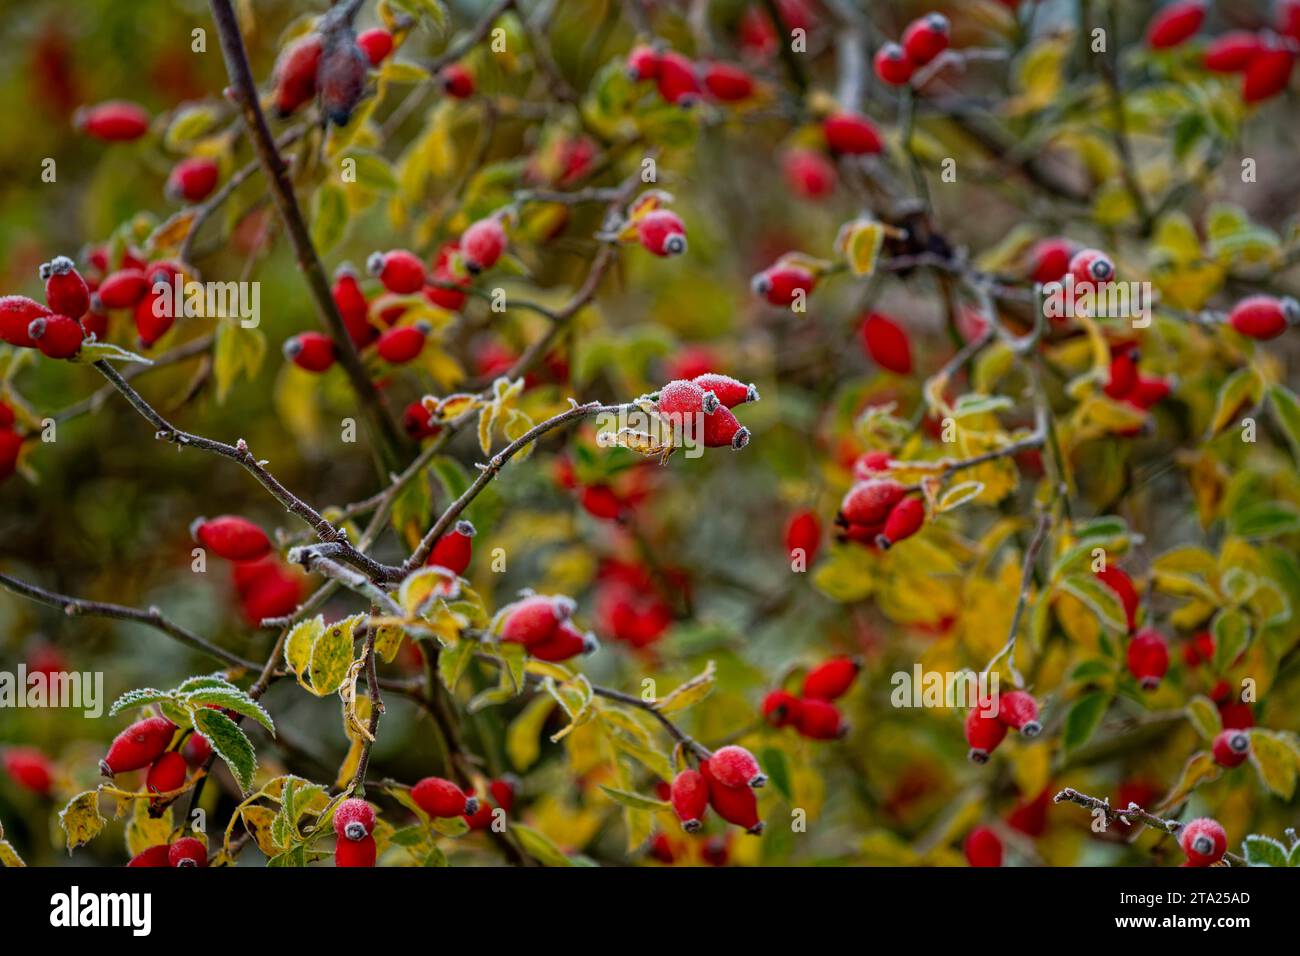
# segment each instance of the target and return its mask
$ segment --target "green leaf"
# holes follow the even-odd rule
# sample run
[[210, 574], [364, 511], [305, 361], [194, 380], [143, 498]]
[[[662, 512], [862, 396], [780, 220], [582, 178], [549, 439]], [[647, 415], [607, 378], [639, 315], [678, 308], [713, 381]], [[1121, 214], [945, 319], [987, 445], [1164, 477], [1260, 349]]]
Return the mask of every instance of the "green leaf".
[[1211, 624], [1211, 631], [1215, 641], [1215, 669], [1222, 672], [1232, 665], [1243, 651], [1249, 646], [1252, 636], [1251, 622], [1245, 612], [1238, 609], [1221, 609], [1216, 614]]
[[573, 862], [546, 836], [533, 828], [520, 824], [514, 824], [510, 828], [518, 839], [525, 852], [534, 859], [546, 866], [565, 867], [573, 866]]
[[712, 692], [716, 683], [716, 666], [714, 661], [709, 660], [703, 672], [675, 689], [655, 703], [655, 709], [665, 715], [680, 712], [707, 698]]
[[302, 621], [295, 625], [286, 640], [284, 653], [286, 666], [301, 680], [310, 663], [312, 649], [316, 641], [324, 631], [325, 626], [323, 617], [318, 615], [311, 619]]
[[1189, 702], [1186, 708], [1189, 720], [1202, 738], [1208, 741], [1213, 741], [1222, 730], [1222, 722], [1218, 711], [1213, 702], [1203, 695], [1198, 695]]
[[102, 360], [122, 362], [131, 362], [147, 365], [152, 365], [154, 361], [107, 342], [92, 341], [83, 343], [80, 349], [71, 361], [81, 364], [92, 364]]
[[668, 802], [636, 793], [600, 784], [600, 789], [616, 802], [622, 805], [633, 809], [651, 811], [667, 810], [672, 807]]
[[1111, 696], [1106, 692], [1097, 692], [1083, 696], [1074, 702], [1066, 713], [1063, 736], [1063, 747], [1068, 752], [1086, 744], [1100, 724], [1110, 704]]
[[1092, 574], [1074, 574], [1068, 576], [1059, 583], [1058, 587], [1077, 598], [1096, 614], [1102, 624], [1114, 630], [1122, 632], [1127, 631], [1127, 622], [1123, 606], [1115, 592], [1103, 582]]
[[1246, 538], [1269, 538], [1300, 531], [1300, 511], [1291, 505], [1279, 502], [1255, 502], [1242, 508], [1233, 515], [1231, 520], [1232, 530], [1236, 535]]
[[1190, 757], [1183, 770], [1178, 784], [1162, 802], [1163, 807], [1173, 806], [1181, 802], [1199, 785], [1217, 780], [1222, 775], [1222, 771], [1209, 751], [1198, 751]]
[[1282, 384], [1274, 384], [1268, 388], [1267, 393], [1270, 408], [1277, 423], [1289, 442], [1296, 461], [1300, 464], [1300, 402], [1295, 393]]
[[312, 646], [309, 673], [309, 687], [319, 697], [335, 692], [342, 684], [353, 661], [353, 636], [355, 625], [362, 616], [355, 615], [327, 627]]
[[983, 482], [975, 481], [966, 481], [953, 486], [945, 491], [935, 507], [936, 513], [943, 513], [953, 510], [968, 501], [976, 497], [984, 491], [985, 486]]
[[310, 232], [313, 243], [321, 254], [326, 253], [342, 240], [346, 232], [348, 215], [346, 195], [340, 186], [328, 181], [320, 186], [313, 197], [312, 206]]
[[1250, 759], [1262, 783], [1274, 794], [1284, 800], [1290, 800], [1295, 793], [1297, 778], [1297, 755], [1280, 736], [1271, 731], [1255, 728], [1250, 732], [1251, 740]]
[[153, 688], [141, 688], [125, 692], [110, 707], [109, 716], [115, 716], [123, 710], [172, 699], [172, 693], [158, 690]]
[[187, 143], [201, 136], [213, 127], [218, 118], [215, 110], [208, 106], [186, 107], [175, 114], [163, 137], [163, 144], [169, 151], [181, 151]]
[[210, 708], [199, 708], [194, 712], [192, 720], [195, 730], [207, 738], [213, 749], [227, 765], [244, 793], [249, 792], [257, 765], [254, 749], [248, 738], [235, 722], [220, 711]]
[[760, 766], [766, 774], [776, 790], [787, 800], [793, 800], [793, 790], [786, 756], [784, 752], [774, 747], [767, 747], [762, 750], [759, 757]]
[[344, 155], [344, 161], [351, 159], [355, 162], [356, 185], [371, 192], [387, 193], [395, 191], [398, 187], [398, 182], [392, 167], [385, 158], [374, 152], [356, 150]]
[[472, 659], [476, 645], [472, 640], [462, 639], [452, 646], [444, 648], [439, 651], [438, 669], [440, 678], [448, 691], [454, 691]]
[[265, 709], [245, 692], [236, 688], [205, 688], [191, 692], [185, 697], [184, 703], [197, 705], [214, 704], [222, 708], [235, 711], [256, 721], [274, 735], [275, 731], [274, 723]]
[[1207, 437], [1214, 437], [1229, 424], [1239, 409], [1251, 402], [1257, 401], [1261, 393], [1262, 385], [1258, 374], [1252, 367], [1248, 366], [1237, 370], [1224, 381], [1218, 393], [1215, 410], [1211, 420]]
[[1289, 865], [1287, 848], [1279, 841], [1266, 835], [1252, 834], [1245, 837], [1243, 844], [1244, 856], [1249, 866], [1264, 867], [1285, 867]]
[[99, 835], [107, 822], [98, 809], [99, 790], [84, 791], [73, 797], [59, 814], [60, 824], [66, 834], [66, 843], [69, 854], [76, 848], [89, 842]]
[[540, 755], [540, 739], [543, 728], [555, 706], [555, 700], [548, 694], [536, 694], [510, 724], [506, 736], [506, 752], [514, 769], [522, 773], [534, 764]]

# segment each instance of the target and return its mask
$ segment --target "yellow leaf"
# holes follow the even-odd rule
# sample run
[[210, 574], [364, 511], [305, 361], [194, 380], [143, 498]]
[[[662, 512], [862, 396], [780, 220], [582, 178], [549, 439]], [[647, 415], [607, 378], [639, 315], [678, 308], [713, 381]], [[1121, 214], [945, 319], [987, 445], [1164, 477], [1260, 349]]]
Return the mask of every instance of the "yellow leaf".
[[69, 854], [75, 849], [91, 841], [100, 833], [107, 822], [98, 809], [99, 790], [84, 791], [73, 797], [59, 814], [59, 819], [66, 836], [66, 843]]

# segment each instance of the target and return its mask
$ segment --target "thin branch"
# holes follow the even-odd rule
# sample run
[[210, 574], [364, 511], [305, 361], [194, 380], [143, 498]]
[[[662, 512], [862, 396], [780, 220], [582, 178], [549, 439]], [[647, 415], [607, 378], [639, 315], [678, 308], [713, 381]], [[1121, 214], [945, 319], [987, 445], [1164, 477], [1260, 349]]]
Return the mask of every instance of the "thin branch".
[[1023, 687], [1023, 678], [1015, 667], [1014, 656], [1020, 623], [1028, 601], [1037, 559], [1052, 525], [1052, 516], [1050, 512], [1044, 512], [1040, 517], [1034, 534], [1025, 552], [1019, 593], [1009, 630], [1009, 634], [1006, 643], [990, 660], [983, 670], [981, 677], [987, 677], [999, 660], [1006, 656], [1015, 687]]
[[322, 322], [334, 340], [339, 363], [344, 369], [370, 426], [379, 456], [386, 470], [398, 467], [405, 441], [363, 365], [331, 294], [330, 285], [297, 202], [285, 163], [273, 140], [260, 104], [241, 32], [230, 0], [210, 0], [210, 6], [218, 32], [234, 98], [242, 113], [248, 134], [270, 186], [271, 192]]
[[[1065, 788], [1053, 796], [1053, 803], [1071, 802], [1093, 811], [1102, 810], [1108, 820], [1115, 821], [1128, 825], [1135, 821], [1139, 821], [1152, 828], [1176, 837], [1185, 825], [1177, 820], [1163, 818], [1150, 813], [1132, 801], [1123, 809], [1111, 807], [1108, 800], [1090, 796], [1070, 788]], [[1245, 859], [1230, 852], [1225, 852], [1224, 857], [1235, 865], [1242, 866], [1246, 865]]]
[[190, 647], [234, 667], [257, 670], [260, 665], [211, 643], [204, 638], [169, 619], [156, 606], [144, 610], [116, 604], [83, 600], [46, 590], [0, 573], [0, 586], [12, 592], [63, 611], [68, 617], [87, 616], [129, 621], [143, 624], [164, 633]]
[[[156, 369], [164, 368], [207, 353], [211, 348], [215, 340], [214, 334], [207, 334], [181, 344], [152, 360], [151, 364], [133, 363], [120, 373], [123, 380], [130, 381], [141, 375]], [[117, 390], [110, 384], [102, 387], [86, 398], [55, 413], [52, 417], [56, 422], [68, 421], [83, 414], [97, 412], [106, 400]]]

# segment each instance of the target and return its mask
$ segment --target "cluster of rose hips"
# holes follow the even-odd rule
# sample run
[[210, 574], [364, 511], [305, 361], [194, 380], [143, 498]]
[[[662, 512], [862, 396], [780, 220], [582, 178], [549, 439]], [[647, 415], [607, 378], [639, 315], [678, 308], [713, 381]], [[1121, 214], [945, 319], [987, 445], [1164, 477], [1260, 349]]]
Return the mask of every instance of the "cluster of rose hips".
[[197, 542], [218, 556], [232, 562], [234, 583], [245, 618], [251, 626], [258, 626], [263, 618], [284, 616], [293, 612], [301, 601], [302, 581], [295, 572], [281, 564], [271, 552], [271, 541], [259, 526], [239, 516], [225, 515], [213, 519], [199, 518], [191, 525], [191, 533]]
[[[13, 295], [0, 297], [0, 339], [13, 346], [38, 349], [46, 356], [57, 359], [70, 359], [79, 352], [84, 339], [91, 335], [101, 339], [105, 331], [102, 315], [97, 310], [92, 314], [91, 290], [69, 257], [58, 256], [41, 265], [39, 274], [45, 285], [45, 306], [25, 296]], [[83, 320], [88, 318], [89, 325], [83, 325]]]
[[599, 648], [599, 641], [590, 631], [582, 632], [572, 624], [571, 618], [576, 606], [570, 597], [539, 595], [528, 595], [501, 610], [499, 637], [503, 642], [521, 644], [530, 656], [540, 660], [555, 662], [565, 661], [580, 654], [592, 654]]
[[318, 96], [325, 116], [337, 125], [346, 125], [363, 93], [367, 71], [381, 63], [392, 51], [395, 40], [386, 29], [375, 28], [356, 35], [348, 24], [335, 23], [322, 32], [313, 32], [296, 40], [283, 50], [275, 65], [273, 101], [276, 113], [284, 119]]
[[803, 737], [814, 740], [830, 740], [843, 738], [849, 731], [849, 726], [833, 702], [848, 692], [861, 667], [861, 661], [855, 657], [840, 656], [832, 658], [811, 669], [805, 676], [800, 695], [795, 695], [783, 689], [773, 690], [766, 695], [761, 706], [762, 716], [773, 727], [791, 726]]
[[734, 64], [712, 61], [697, 64], [678, 52], [640, 44], [629, 53], [626, 66], [628, 75], [638, 82], [654, 83], [658, 95], [667, 103], [689, 107], [705, 95], [719, 102], [733, 103], [748, 100], [755, 94], [756, 86], [753, 77], [743, 68]]
[[657, 414], [673, 425], [675, 433], [682, 434], [696, 423], [702, 424], [702, 433], [690, 437], [702, 440], [705, 447], [729, 447], [739, 450], [748, 444], [751, 432], [739, 423], [730, 409], [760, 399], [756, 387], [717, 373], [709, 373], [690, 380], [674, 380], [661, 387], [654, 400]]
[[[1215, 38], [1206, 46], [1202, 58], [1202, 66], [1210, 72], [1242, 75], [1241, 95], [1244, 103], [1255, 103], [1268, 99], [1284, 91], [1288, 85], [1295, 65], [1300, 34], [1300, 4], [1292, 0], [1283, 0], [1277, 7], [1276, 32], [1266, 30], [1257, 32], [1234, 30]], [[1159, 10], [1148, 24], [1145, 41], [1151, 50], [1169, 50], [1180, 46], [1192, 38], [1203, 26], [1207, 9], [1205, 0], [1181, 0]]]
[[683, 592], [689, 592], [690, 582], [685, 573], [673, 568], [664, 568], [658, 578], [643, 565], [615, 560], [605, 560], [598, 571], [594, 607], [594, 615], [602, 634], [636, 649], [649, 647], [661, 638], [671, 626], [675, 618], [674, 609], [661, 591], [666, 584]]
[[[671, 865], [682, 860], [690, 848], [688, 843], [674, 839], [662, 831], [656, 831], [649, 840], [646, 849], [647, 855], [659, 863]], [[698, 850], [700, 860], [708, 865], [718, 867], [726, 866], [730, 860], [733, 830], [724, 833], [705, 836], [701, 835], [701, 841]], [[671, 786], [661, 783], [660, 796], [664, 799], [671, 799]]]
[[[860, 543], [871, 549], [878, 548], [886, 549], [918, 532], [925, 523], [925, 503], [918, 497], [909, 494], [905, 486], [892, 478], [873, 475], [855, 482], [843, 499], [836, 517], [836, 525], [841, 528], [840, 539]], [[883, 452], [869, 453], [868, 466], [878, 466], [878, 471], [888, 471], [888, 455]]]
[[207, 846], [196, 837], [183, 837], [171, 843], [155, 845], [144, 850], [135, 856], [127, 863], [127, 867], [171, 867], [175, 868], [192, 867], [206, 867], [208, 863]]
[[876, 75], [885, 83], [894, 86], [904, 86], [910, 82], [916, 69], [930, 63], [949, 47], [949, 21], [940, 13], [930, 13], [911, 22], [905, 29], [899, 42], [887, 42], [880, 47], [875, 56], [873, 63]]
[[731, 745], [721, 748], [699, 763], [699, 770], [685, 769], [676, 775], [671, 784], [670, 798], [673, 809], [685, 830], [691, 833], [699, 830], [710, 807], [725, 821], [756, 835], [762, 833], [765, 825], [758, 815], [757, 798], [753, 791], [764, 786], [767, 780], [753, 755], [743, 747]]
[[971, 761], [978, 764], [987, 763], [992, 753], [1005, 738], [1009, 728], [1017, 730], [1025, 737], [1032, 738], [1038, 735], [1042, 728], [1038, 718], [1038, 706], [1033, 696], [1024, 691], [1016, 690], [998, 695], [996, 700], [983, 700], [970, 710], [965, 721], [965, 737], [970, 748], [968, 756]]
[[[194, 732], [183, 736], [183, 747], [171, 749], [178, 727], [166, 718], [157, 715], [136, 721], [115, 737], [99, 767], [104, 776], [114, 778], [120, 774], [148, 768], [145, 780], [146, 791], [156, 795], [153, 801], [154, 807], [161, 807], [167, 795], [177, 792], [185, 785], [188, 767], [202, 767], [212, 755], [211, 743], [203, 736]], [[206, 849], [196, 840], [189, 842], [182, 840], [171, 844], [171, 856], [163, 863], [163, 854], [157, 847], [151, 848], [130, 861], [132, 866], [163, 866], [206, 865]], [[196, 862], [192, 844], [198, 844], [203, 862]]]

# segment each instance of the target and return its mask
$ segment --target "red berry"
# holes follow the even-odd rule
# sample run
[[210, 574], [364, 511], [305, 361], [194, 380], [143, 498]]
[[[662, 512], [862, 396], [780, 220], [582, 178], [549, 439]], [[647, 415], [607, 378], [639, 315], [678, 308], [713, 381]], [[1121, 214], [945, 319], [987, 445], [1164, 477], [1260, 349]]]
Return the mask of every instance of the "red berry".
[[1130, 641], [1127, 653], [1128, 668], [1133, 677], [1138, 680], [1144, 690], [1153, 690], [1158, 686], [1168, 667], [1168, 650], [1164, 637], [1153, 628], [1145, 628], [1137, 633]]
[[876, 154], [882, 152], [884, 144], [876, 127], [865, 117], [855, 113], [841, 112], [826, 117], [822, 124], [823, 133], [827, 145], [833, 152], [850, 155]]
[[99, 765], [104, 776], [112, 777], [116, 774], [140, 769], [151, 764], [165, 751], [177, 729], [171, 721], [161, 716], [139, 720], [121, 732], [113, 741], [105, 758]]
[[166, 844], [159, 844], [143, 851], [133, 857], [128, 863], [127, 867], [167, 867], [171, 865], [169, 860], [170, 846]]
[[722, 404], [716, 394], [694, 381], [675, 380], [668, 383], [659, 390], [656, 406], [657, 413], [670, 419], [683, 421], [688, 417], [699, 415], [712, 416]]
[[359, 841], [370, 837], [375, 825], [375, 810], [364, 799], [350, 798], [339, 804], [334, 813], [333, 820], [334, 830], [339, 837], [351, 841]]
[[910, 342], [906, 332], [897, 322], [882, 313], [871, 312], [860, 329], [864, 351], [878, 366], [901, 375], [908, 375], [912, 370], [912, 362]]
[[749, 833], [757, 835], [763, 833], [764, 825], [758, 814], [757, 800], [752, 788], [748, 786], [727, 786], [716, 778], [711, 769], [711, 760], [701, 763], [700, 773], [706, 782], [710, 805], [723, 820], [743, 828]]
[[193, 733], [187, 739], [182, 751], [183, 756], [189, 767], [196, 768], [203, 766], [211, 756], [213, 751], [210, 743], [206, 737], [197, 733]]
[[350, 28], [329, 30], [326, 35], [317, 74], [317, 82], [322, 113], [337, 126], [346, 126], [364, 93], [369, 61], [357, 43], [355, 35]]
[[733, 744], [718, 749], [708, 761], [709, 773], [721, 784], [728, 787], [747, 787], [759, 788], [765, 785], [767, 778], [762, 772], [756, 759], [747, 749]]
[[861, 662], [857, 657], [839, 656], [826, 661], [809, 671], [804, 680], [802, 691], [803, 697], [829, 701], [839, 698], [849, 690], [861, 667]]
[[45, 283], [46, 304], [52, 312], [78, 320], [90, 307], [90, 291], [84, 279], [76, 270], [73, 260], [65, 256], [57, 256], [40, 267], [40, 276]]
[[274, 104], [277, 114], [282, 118], [287, 117], [316, 95], [318, 71], [323, 53], [323, 42], [320, 35], [313, 33], [295, 41], [283, 51], [274, 68]]
[[599, 649], [599, 642], [593, 633], [580, 631], [569, 622], [565, 621], [558, 624], [553, 634], [544, 640], [531, 644], [528, 648], [528, 653], [536, 659], [551, 662], [561, 662], [583, 654], [591, 654]]
[[201, 202], [209, 196], [217, 185], [220, 175], [220, 169], [218, 163], [210, 157], [192, 157], [180, 161], [172, 170], [168, 178], [165, 189], [167, 196], [175, 201], [183, 201], [191, 203]]
[[773, 727], [782, 727], [797, 721], [802, 710], [803, 702], [797, 697], [783, 690], [774, 690], [767, 694], [762, 703], [762, 715]]
[[0, 482], [7, 478], [15, 472], [23, 441], [23, 437], [11, 429], [0, 429]]
[[1153, 406], [1168, 396], [1171, 389], [1170, 382], [1160, 378], [1144, 376], [1139, 374], [1135, 387], [1124, 400], [1140, 408], [1147, 409]]
[[1216, 763], [1223, 767], [1232, 768], [1238, 766], [1246, 760], [1250, 752], [1250, 736], [1241, 729], [1224, 729], [1215, 739], [1212, 746], [1212, 752]]
[[435, 436], [441, 432], [441, 426], [433, 423], [431, 414], [419, 399], [409, 403], [403, 412], [402, 419], [403, 427], [406, 433], [411, 439], [418, 441]]
[[874, 478], [866, 481], [859, 482], [852, 487], [841, 503], [840, 516], [848, 525], [873, 525], [883, 523], [893, 509], [904, 497], [906, 490], [899, 482], [889, 478]]
[[467, 99], [474, 94], [476, 86], [473, 75], [465, 66], [458, 64], [453, 64], [444, 68], [438, 76], [446, 94], [457, 99]]
[[615, 520], [623, 514], [625, 503], [612, 488], [604, 484], [587, 485], [582, 489], [579, 500], [582, 508], [594, 517], [604, 520]]
[[1110, 363], [1107, 383], [1103, 387], [1104, 393], [1109, 397], [1117, 400], [1122, 399], [1129, 395], [1136, 387], [1138, 376], [1137, 355], [1132, 349], [1113, 355]]
[[793, 191], [804, 198], [819, 199], [826, 197], [834, 191], [838, 179], [835, 167], [821, 152], [811, 149], [795, 148], [787, 151], [782, 158], [782, 167], [787, 183]]
[[711, 391], [723, 406], [733, 408], [741, 404], [758, 401], [760, 396], [755, 385], [743, 383], [731, 377], [715, 373], [706, 373], [695, 377], [691, 380], [707, 392]]
[[57, 359], [68, 359], [76, 355], [80, 348], [86, 332], [78, 321], [65, 315], [57, 314], [34, 319], [28, 328], [29, 336], [36, 342], [39, 349], [46, 356]]
[[1243, 72], [1257, 55], [1266, 48], [1258, 35], [1249, 31], [1237, 30], [1223, 34], [1211, 41], [1204, 51], [1203, 65], [1206, 70], [1223, 73]]
[[949, 23], [946, 17], [937, 13], [931, 13], [911, 22], [902, 34], [902, 46], [908, 57], [918, 66], [927, 64], [946, 49], [949, 44]]
[[658, 73], [660, 56], [657, 50], [647, 45], [638, 45], [629, 52], [626, 62], [627, 74], [633, 79], [641, 81], [655, 79]]
[[800, 735], [810, 739], [821, 740], [839, 739], [847, 734], [849, 729], [837, 707], [827, 701], [811, 698], [801, 700], [793, 719], [796, 729]]
[[270, 551], [271, 545], [266, 533], [258, 526], [239, 516], [226, 515], [211, 519], [200, 518], [191, 527], [192, 536], [203, 546], [223, 558], [233, 561], [248, 561], [262, 557]]
[[888, 473], [891, 467], [892, 459], [888, 452], [882, 451], [865, 452], [854, 461], [852, 469], [854, 480], [861, 482]]
[[152, 764], [146, 777], [146, 789], [155, 794], [164, 794], [180, 789], [185, 783], [187, 765], [184, 757], [177, 751], [169, 751], [160, 755]]
[[1228, 318], [1229, 324], [1240, 334], [1259, 340], [1268, 340], [1279, 336], [1290, 326], [1300, 322], [1300, 303], [1289, 297], [1279, 299], [1268, 295], [1255, 295], [1242, 300], [1234, 307]]
[[134, 313], [134, 320], [138, 336], [143, 346], [147, 348], [159, 340], [174, 325], [175, 317], [163, 297], [152, 291], [148, 291], [137, 301]]
[[1291, 39], [1300, 40], [1300, 0], [1280, 0], [1276, 5], [1275, 25], [1278, 33]]
[[1069, 271], [1073, 276], [1076, 286], [1089, 287], [1104, 285], [1114, 279], [1115, 269], [1111, 260], [1103, 253], [1095, 249], [1084, 249], [1075, 254], [1070, 260]]
[[876, 74], [884, 83], [896, 86], [906, 85], [910, 81], [916, 66], [899, 43], [889, 42], [882, 45], [876, 53], [873, 63]]
[[49, 309], [29, 298], [18, 295], [0, 296], [0, 338], [8, 344], [20, 347], [35, 348], [38, 344], [31, 337], [29, 331], [31, 323], [38, 318], [49, 316], [53, 314]]
[[655, 79], [659, 94], [666, 102], [677, 105], [690, 106], [700, 95], [700, 86], [697, 78], [695, 66], [688, 58], [674, 51], [666, 51], [660, 57]]
[[241, 597], [241, 610], [250, 626], [258, 627], [263, 619], [281, 617], [292, 613], [297, 609], [302, 596], [302, 582], [299, 576], [277, 564], [271, 564], [255, 581]]
[[467, 227], [460, 239], [460, 249], [465, 266], [472, 274], [491, 268], [500, 258], [508, 241], [499, 217], [490, 217], [478, 221]]
[[1070, 269], [1070, 263], [1075, 251], [1074, 243], [1064, 238], [1051, 238], [1038, 241], [1029, 251], [1030, 277], [1036, 283], [1045, 284], [1060, 281]]
[[150, 119], [148, 114], [139, 104], [123, 101], [108, 101], [78, 111], [73, 122], [84, 132], [102, 141], [127, 141], [138, 139], [148, 131]]
[[703, 86], [713, 98], [726, 102], [736, 102], [746, 100], [754, 94], [755, 88], [754, 80], [746, 70], [733, 64], [714, 62], [702, 65]]
[[687, 246], [687, 241], [684, 226], [679, 217], [670, 211], [661, 209], [650, 212], [637, 222], [637, 237], [642, 246], [656, 256], [667, 257], [685, 253]]
[[436, 565], [448, 569], [458, 576], [464, 574], [472, 557], [472, 540], [477, 531], [469, 521], [462, 520], [457, 522], [453, 529], [438, 538], [425, 565]]
[[112, 273], [104, 278], [95, 291], [94, 296], [98, 299], [99, 307], [105, 309], [121, 309], [134, 307], [148, 290], [148, 282], [142, 269], [128, 268]]
[[1193, 636], [1185, 646], [1183, 654], [1184, 661], [1189, 668], [1194, 669], [1213, 660], [1215, 651], [1215, 639], [1209, 631], [1202, 631]]
[[1221, 824], [1212, 818], [1199, 818], [1186, 823], [1179, 835], [1179, 842], [1191, 865], [1197, 867], [1208, 866], [1219, 861], [1223, 856], [1227, 846], [1226, 834]]
[[891, 509], [883, 527], [882, 533], [876, 537], [876, 544], [885, 549], [917, 533], [925, 522], [925, 504], [920, 498], [908, 497], [903, 499]]
[[1167, 49], [1180, 45], [1192, 37], [1203, 25], [1206, 12], [1205, 3], [1198, 0], [1180, 0], [1158, 11], [1149, 22], [1146, 34], [1146, 45], [1152, 49]]
[[1110, 566], [1096, 573], [1096, 577], [1100, 580], [1117, 595], [1124, 609], [1128, 631], [1131, 635], [1136, 628], [1136, 616], [1139, 604], [1139, 596], [1130, 576], [1118, 567]]
[[361, 348], [367, 345], [377, 337], [378, 332], [369, 322], [369, 307], [356, 275], [351, 266], [344, 264], [336, 271], [334, 284], [332, 288], [332, 296], [351, 340], [356, 347]]
[[1247, 65], [1244, 72], [1242, 95], [1243, 101], [1248, 104], [1259, 102], [1269, 99], [1285, 90], [1289, 83], [1296, 59], [1296, 54], [1287, 49], [1270, 46], [1259, 51]]
[[54, 767], [46, 756], [36, 748], [16, 746], [7, 748], [0, 755], [0, 764], [15, 784], [27, 790], [40, 795], [48, 795], [53, 784]]
[[647, 855], [658, 862], [669, 865], [675, 861], [675, 853], [671, 841], [663, 832], [656, 832], [652, 836], [647, 847]]
[[811, 293], [816, 283], [816, 277], [805, 269], [795, 266], [776, 265], [754, 276], [751, 282], [751, 287], [755, 293], [762, 296], [773, 306], [788, 307], [794, 303], [801, 293], [805, 296]]
[[530, 595], [506, 607], [501, 633], [501, 640], [521, 644], [528, 648], [552, 637], [559, 624], [569, 619], [574, 609], [574, 602], [569, 598], [561, 596]]
[[728, 408], [720, 407], [713, 412], [704, 416], [703, 438], [705, 447], [730, 447], [735, 450], [740, 450], [748, 444], [750, 437], [750, 431], [741, 425]]
[[368, 836], [362, 839], [353, 841], [344, 839], [336, 841], [335, 848], [335, 866], [341, 868], [369, 868], [375, 866], [377, 851], [376, 843], [373, 836]]
[[400, 295], [411, 294], [421, 290], [425, 283], [425, 272], [421, 260], [411, 252], [397, 248], [386, 253], [377, 252], [372, 254], [367, 261], [367, 269], [370, 274], [377, 277], [388, 291]]
[[1218, 707], [1221, 723], [1225, 729], [1248, 729], [1254, 726], [1253, 710], [1250, 704], [1239, 700], [1233, 700], [1226, 702], [1220, 703]]
[[426, 777], [418, 782], [411, 790], [411, 797], [418, 806], [431, 817], [446, 818], [461, 816], [467, 813], [472, 814], [478, 810], [478, 799], [473, 796], [467, 796], [456, 784], [446, 779], [435, 777]]
[[814, 560], [819, 549], [821, 537], [821, 523], [816, 513], [810, 510], [803, 510], [792, 515], [787, 524], [785, 531], [785, 547], [792, 560], [797, 557], [802, 557], [805, 567]]
[[107, 334], [108, 322], [108, 315], [95, 309], [92, 303], [92, 309], [88, 311], [81, 317], [80, 321], [85, 339], [94, 337], [96, 341], [103, 341]]
[[377, 353], [383, 359], [391, 364], [403, 364], [416, 358], [423, 350], [427, 337], [426, 327], [418, 324], [413, 326], [404, 326], [390, 329], [381, 334], [376, 344]]
[[1001, 867], [1003, 859], [1003, 844], [997, 834], [989, 827], [981, 825], [971, 830], [964, 841], [963, 850], [969, 865], [973, 867]]
[[995, 716], [987, 716], [986, 702], [982, 702], [968, 712], [965, 722], [965, 737], [970, 749], [968, 756], [971, 761], [978, 764], [986, 763], [992, 753], [1006, 736], [1007, 726]]
[[1038, 705], [1033, 696], [1019, 689], [1000, 695], [998, 703], [999, 707], [998, 718], [1010, 728], [1018, 730], [1024, 737], [1033, 737], [1038, 735], [1042, 728], [1038, 718]]
[[367, 30], [357, 35], [356, 42], [365, 55], [371, 66], [377, 66], [392, 53], [394, 43], [392, 34], [387, 29], [376, 27]]
[[671, 801], [673, 809], [681, 823], [684, 830], [694, 832], [700, 829], [709, 804], [709, 793], [708, 784], [704, 776], [696, 770], [687, 769], [679, 773], [673, 780], [671, 786]]
[[286, 340], [283, 346], [283, 354], [296, 365], [305, 370], [316, 373], [324, 372], [335, 363], [335, 348], [333, 340], [323, 332], [305, 332]]
[[730, 846], [727, 836], [719, 835], [710, 837], [701, 849], [700, 856], [702, 861], [716, 867], [726, 866], [730, 857]]

